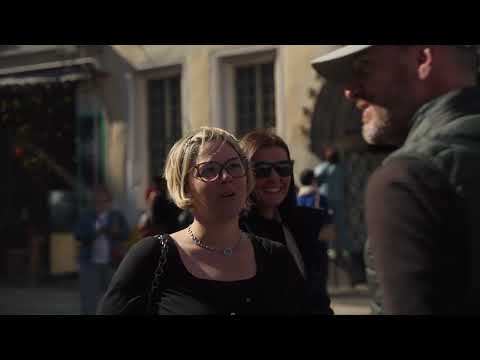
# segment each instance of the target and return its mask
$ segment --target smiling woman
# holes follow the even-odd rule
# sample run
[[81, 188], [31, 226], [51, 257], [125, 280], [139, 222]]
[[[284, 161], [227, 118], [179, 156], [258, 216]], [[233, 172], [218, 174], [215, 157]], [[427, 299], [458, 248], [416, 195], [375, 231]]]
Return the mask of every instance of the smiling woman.
[[244, 154], [235, 138], [226, 131], [215, 128], [204, 128], [177, 142], [170, 151], [166, 164], [165, 175], [170, 196], [180, 208], [189, 210], [194, 216], [194, 222], [185, 229], [175, 233], [145, 239], [132, 248], [121, 265], [104, 298], [99, 313], [104, 314], [140, 314], [151, 313], [159, 315], [224, 315], [299, 314], [305, 311], [305, 286], [285, 246], [241, 231], [239, 224], [240, 213], [246, 208], [247, 199], [254, 185], [253, 173]]
[[296, 271], [300, 271], [303, 276], [307, 290], [307, 312], [317, 314], [331, 314], [330, 303], [326, 289], [327, 267], [328, 262], [325, 245], [318, 239], [325, 217], [321, 210], [301, 207], [296, 207], [296, 195], [293, 174], [293, 164], [288, 147], [284, 141], [271, 130], [256, 130], [246, 135], [241, 141], [241, 146], [248, 158], [253, 163], [256, 180], [255, 188], [250, 197], [252, 205], [248, 213], [241, 220], [242, 227], [251, 233], [271, 239], [279, 243], [286, 245], [297, 266]]

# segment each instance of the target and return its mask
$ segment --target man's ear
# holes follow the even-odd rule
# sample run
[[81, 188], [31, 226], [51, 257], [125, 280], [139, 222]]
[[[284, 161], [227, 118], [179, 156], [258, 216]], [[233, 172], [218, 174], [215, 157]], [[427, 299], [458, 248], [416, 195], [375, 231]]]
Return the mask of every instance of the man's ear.
[[417, 75], [420, 80], [426, 80], [430, 75], [432, 71], [433, 65], [433, 51], [432, 47], [421, 47], [417, 54]]

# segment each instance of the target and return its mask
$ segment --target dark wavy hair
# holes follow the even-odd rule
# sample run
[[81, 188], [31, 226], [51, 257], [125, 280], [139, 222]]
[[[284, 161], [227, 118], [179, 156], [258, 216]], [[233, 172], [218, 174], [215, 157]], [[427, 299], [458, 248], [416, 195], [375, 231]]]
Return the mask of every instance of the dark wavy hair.
[[[274, 147], [279, 147], [285, 150], [289, 160], [292, 160], [288, 146], [282, 138], [274, 133], [274, 129], [257, 129], [245, 135], [240, 141], [240, 145], [250, 163], [257, 152], [262, 149]], [[297, 205], [296, 198], [296, 188], [293, 175], [292, 177], [287, 196], [284, 201], [280, 204], [279, 209], [280, 215], [284, 218], [288, 217], [289, 215]], [[253, 209], [257, 208], [254, 193], [250, 197], [250, 201]]]
[[315, 178], [314, 171], [311, 169], [305, 169], [300, 175], [300, 181], [303, 186], [308, 186], [312, 185]]
[[338, 150], [333, 146], [329, 145], [328, 145], [323, 148], [323, 158], [330, 163], [335, 164], [340, 162], [340, 158]]

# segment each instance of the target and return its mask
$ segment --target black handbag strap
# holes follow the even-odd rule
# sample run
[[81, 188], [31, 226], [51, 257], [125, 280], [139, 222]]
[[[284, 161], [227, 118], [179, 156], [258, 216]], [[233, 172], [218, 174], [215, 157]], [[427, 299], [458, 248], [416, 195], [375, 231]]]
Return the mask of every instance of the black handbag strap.
[[151, 285], [150, 293], [148, 294], [147, 309], [146, 309], [148, 314], [155, 314], [154, 304], [160, 287], [160, 281], [164, 274], [167, 259], [168, 247], [168, 235], [157, 235], [153, 237], [158, 240], [160, 245], [160, 254], [155, 272], [153, 278]]

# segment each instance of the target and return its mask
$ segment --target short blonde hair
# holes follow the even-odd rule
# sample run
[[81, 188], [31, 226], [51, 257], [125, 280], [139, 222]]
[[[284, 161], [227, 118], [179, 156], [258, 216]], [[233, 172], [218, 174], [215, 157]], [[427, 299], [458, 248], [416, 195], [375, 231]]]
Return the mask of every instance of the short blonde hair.
[[247, 186], [247, 196], [252, 192], [255, 185], [253, 172], [243, 151], [239, 146], [239, 142], [233, 135], [226, 131], [218, 128], [210, 127], [202, 127], [191, 135], [183, 138], [176, 143], [170, 151], [167, 157], [164, 174], [167, 184], [168, 191], [170, 197], [177, 206], [182, 209], [188, 209], [193, 207], [192, 199], [187, 196], [187, 191], [186, 191], [188, 175], [203, 146], [208, 143], [217, 142], [227, 143], [233, 148], [240, 158], [246, 170]]

